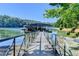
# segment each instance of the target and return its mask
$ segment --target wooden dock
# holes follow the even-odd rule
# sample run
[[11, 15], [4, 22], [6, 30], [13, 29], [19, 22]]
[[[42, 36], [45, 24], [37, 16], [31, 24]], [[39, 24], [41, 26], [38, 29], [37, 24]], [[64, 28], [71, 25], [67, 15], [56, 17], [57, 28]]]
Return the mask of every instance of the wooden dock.
[[30, 56], [54, 56], [53, 50], [52, 47], [46, 38], [43, 32], [39, 32], [38, 36], [36, 37], [32, 43], [30, 43], [30, 45], [28, 49], [28, 52], [24, 53], [24, 56], [27, 56], [25, 55]]
[[[21, 45], [14, 45], [16, 46], [12, 45], [12, 46], [9, 50], [7, 46], [6, 49], [2, 47], [1, 49], [0, 47], [1, 53], [1, 55], [5, 56], [3, 55], [7, 56], [11, 56], [15, 54], [15, 56], [56, 56], [56, 54], [54, 48], [54, 46], [53, 48], [50, 42], [52, 41], [49, 42], [50, 39], [47, 38], [49, 38], [47, 34], [48, 34], [48, 33], [41, 31], [43, 32], [36, 32], [39, 34], [36, 34], [34, 40], [32, 37], [33, 41], [31, 43], [30, 41], [27, 49], [25, 45], [22, 45], [22, 48]], [[5, 52], [3, 52], [3, 49], [5, 49]], [[14, 48], [15, 46], [15, 50]], [[15, 42], [15, 44], [16, 44], [16, 43]]]

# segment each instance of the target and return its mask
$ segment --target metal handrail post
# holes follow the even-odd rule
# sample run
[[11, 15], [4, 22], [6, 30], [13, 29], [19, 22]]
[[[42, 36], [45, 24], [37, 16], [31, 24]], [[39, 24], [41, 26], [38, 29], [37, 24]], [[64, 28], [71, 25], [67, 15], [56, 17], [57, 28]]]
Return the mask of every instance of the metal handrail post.
[[55, 37], [55, 43], [54, 50], [56, 56], [56, 52], [57, 40], [57, 35], [55, 34], [54, 33]]
[[13, 56], [15, 56], [15, 48], [16, 42], [14, 37], [13, 44], [14, 42], [13, 49]]
[[64, 43], [64, 56], [66, 56], [66, 45]]

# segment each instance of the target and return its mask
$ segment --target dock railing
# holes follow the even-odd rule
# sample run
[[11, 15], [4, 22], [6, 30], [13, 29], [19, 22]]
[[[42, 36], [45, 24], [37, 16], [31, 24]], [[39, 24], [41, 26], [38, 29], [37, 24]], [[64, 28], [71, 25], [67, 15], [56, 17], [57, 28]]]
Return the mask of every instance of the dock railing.
[[[9, 45], [9, 46], [6, 51], [7, 52], [5, 52], [1, 55], [6, 56], [7, 56], [10, 50], [12, 49], [13, 51], [12, 55], [13, 54], [14, 57], [16, 53], [15, 49], [16, 51], [15, 45], [16, 47], [16, 38], [23, 36], [25, 35], [23, 34], [21, 35], [16, 36], [3, 39], [0, 40], [0, 43], [10, 40], [12, 40], [13, 41], [11, 45]], [[13, 50], [12, 48], [13, 46]]]
[[71, 51], [67, 45], [68, 45], [68, 44], [65, 39], [66, 38], [61, 37], [61, 38], [55, 34], [54, 33], [55, 37], [55, 48], [58, 52], [60, 56], [72, 56], [73, 55]]
[[[61, 38], [59, 36], [57, 36], [57, 34], [53, 34], [55, 36], [55, 38], [51, 38], [49, 37], [49, 33], [47, 34], [47, 33], [44, 33], [45, 36], [45, 35], [54, 50], [54, 52], [56, 54], [58, 53], [58, 55], [60, 55], [60, 56], [72, 56], [73, 55], [70, 49], [69, 48], [67, 48], [67, 43], [66, 43], [64, 38]], [[27, 35], [27, 33], [26, 34], [18, 35], [18, 36], [14, 36], [15, 37], [5, 38], [5, 39], [2, 39], [0, 40], [0, 44], [1, 42], [4, 42], [12, 39], [13, 41], [12, 44], [8, 47], [6, 52], [2, 53], [3, 56], [7, 56], [9, 54], [10, 50], [12, 50], [12, 54], [13, 56], [16, 56], [16, 41], [17, 39], [15, 39], [22, 36], [24, 36], [23, 40], [23, 39], [19, 49], [18, 49], [18, 54], [17, 54], [19, 56], [20, 55], [20, 51], [21, 51], [23, 44], [25, 44], [25, 39], [26, 39], [25, 36]], [[32, 34], [33, 35], [32, 38], [33, 38], [38, 35], [39, 32], [38, 32], [36, 34], [34, 33]], [[29, 43], [31, 43], [31, 41], [33, 41], [33, 40], [29, 40]], [[24, 50], [27, 50], [27, 49], [24, 49]], [[52, 39], [54, 39], [53, 41]], [[55, 42], [53, 43], [53, 42]], [[56, 52], [58, 52], [56, 53]], [[34, 35], [33, 34], [34, 34]], [[34, 36], [34, 37], [33, 37]], [[29, 38], [30, 39], [30, 38]], [[51, 40], [50, 40], [51, 39]]]
[[[47, 38], [52, 47], [54, 51], [54, 53], [57, 57], [57, 55], [60, 56], [72, 56], [73, 55], [71, 50], [67, 47], [67, 43], [65, 42], [65, 38], [61, 38], [56, 34], [52, 34], [51, 37], [49, 33], [46, 35], [45, 35]], [[54, 36], [54, 37], [53, 38], [53, 36]]]
[[[23, 53], [29, 48], [26, 48], [26, 44], [27, 43], [28, 43], [27, 46], [28, 45], [36, 38], [34, 37], [38, 35], [38, 32], [29, 32], [24, 34], [11, 37], [2, 39], [1, 38], [0, 43], [5, 42], [11, 40], [12, 40], [12, 42], [6, 49], [6, 51], [2, 52], [1, 56], [6, 56], [10, 54], [8, 53], [12, 52], [11, 53], [10, 55], [17, 56], [19, 56], [21, 53], [20, 54], [21, 50], [24, 51]], [[22, 41], [20, 45], [17, 45], [16, 39], [17, 41], [18, 39], [16, 38], [22, 37], [23, 36], [22, 40], [21, 38]], [[27, 39], [26, 35], [29, 34], [29, 37]], [[18, 49], [18, 51], [16, 47], [20, 47]], [[27, 41], [28, 39], [28, 42], [26, 42]], [[23, 46], [24, 46], [24, 47], [23, 48]], [[1, 48], [0, 47], [0, 49], [1, 49]]]

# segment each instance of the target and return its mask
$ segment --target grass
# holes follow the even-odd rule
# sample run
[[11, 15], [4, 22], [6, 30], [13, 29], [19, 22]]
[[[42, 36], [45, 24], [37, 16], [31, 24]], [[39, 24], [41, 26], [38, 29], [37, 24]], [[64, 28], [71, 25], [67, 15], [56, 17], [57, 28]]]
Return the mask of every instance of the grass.
[[[58, 40], [61, 47], [63, 48], [64, 44], [64, 42], [67, 43], [66, 49], [67, 47], [66, 51], [71, 50], [72, 54], [74, 55], [72, 56], [79, 56], [79, 43], [72, 41], [76, 39], [70, 40], [65, 40], [63, 41], [64, 38], [63, 37], [76, 38], [76, 34], [75, 36], [76, 33], [70, 33], [70, 35], [67, 35], [67, 32], [69, 31], [56, 30], [52, 30], [55, 31], [56, 31], [58, 36], [59, 36], [59, 39]], [[62, 49], [60, 50], [64, 53], [62, 50]], [[68, 51], [68, 53], [69, 53], [69, 52]]]
[[21, 33], [20, 31], [8, 30], [0, 29], [0, 38], [4, 38], [11, 37], [18, 35], [22, 34]]
[[[59, 40], [58, 38], [60, 46], [63, 48], [64, 48], [64, 42], [67, 43], [66, 50], [69, 54], [69, 50], [68, 52], [69, 48], [74, 56], [79, 56], [79, 43], [75, 42], [72, 40], [67, 40], [63, 41], [64, 38], [60, 38]], [[58, 30], [53, 30], [56, 31], [57, 31], [59, 37], [60, 36], [66, 37], [75, 38], [75, 34], [77, 33], [70, 33], [70, 35], [67, 35], [67, 32]], [[63, 53], [62, 49], [61, 50]]]
[[56, 31], [58, 36], [68, 37], [75, 38], [76, 37], [75, 34], [77, 33], [70, 33], [70, 36], [69, 34], [68, 36], [66, 31], [58, 30], [54, 30], [52, 31]]
[[61, 36], [68, 37], [75, 38], [76, 37], [75, 34], [77, 33], [70, 33], [70, 35], [67, 35], [67, 32], [63, 31], [58, 31], [58, 35]]

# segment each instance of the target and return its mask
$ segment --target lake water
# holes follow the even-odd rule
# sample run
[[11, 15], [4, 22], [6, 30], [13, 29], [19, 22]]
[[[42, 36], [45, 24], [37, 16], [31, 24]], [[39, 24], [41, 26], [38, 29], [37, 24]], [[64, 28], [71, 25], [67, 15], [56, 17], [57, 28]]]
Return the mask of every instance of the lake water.
[[[0, 46], [7, 46], [12, 44], [13, 40], [13, 39], [9, 40], [8, 40], [4, 42], [0, 42]], [[24, 37], [23, 36], [21, 37], [16, 38], [16, 44], [18, 45], [22, 43]]]
[[[4, 46], [11, 45], [13, 41], [13, 39], [3, 42], [0, 42], [0, 46]], [[23, 32], [21, 29], [23, 28], [0, 28], [1, 29], [10, 30], [19, 31]], [[16, 38], [16, 42], [17, 44], [21, 44], [24, 37], [23, 36], [21, 37]], [[53, 35], [58, 33], [56, 32], [53, 31], [53, 32], [49, 34], [53, 41], [54, 43], [55, 39], [55, 35]]]
[[[8, 46], [6, 45], [11, 45], [13, 41], [13, 39], [3, 42], [0, 42], [0, 46], [6, 46], [4, 45]], [[2, 29], [7, 30], [11, 30], [23, 32], [21, 29], [23, 28], [0, 28], [0, 31]], [[16, 38], [16, 42], [17, 44], [21, 44], [24, 37], [23, 36], [21, 37]], [[0, 37], [0, 39], [1, 39], [1, 38]]]
[[18, 31], [22, 31], [22, 28], [0, 28], [1, 31], [1, 29], [6, 30], [11, 30]]

